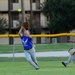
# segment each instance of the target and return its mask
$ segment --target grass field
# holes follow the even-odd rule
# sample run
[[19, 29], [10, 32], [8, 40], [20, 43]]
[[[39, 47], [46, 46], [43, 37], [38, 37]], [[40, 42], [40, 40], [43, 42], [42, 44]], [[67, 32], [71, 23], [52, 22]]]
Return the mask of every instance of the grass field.
[[[74, 73], [75, 71], [74, 72], [75, 66], [73, 63], [71, 63], [66, 67], [64, 67], [61, 63], [61, 62], [66, 60], [68, 58], [66, 57], [58, 57], [54, 58], [56, 57], [41, 58], [37, 58], [39, 65], [40, 69], [39, 70], [35, 70], [25, 59], [26, 58], [16, 58], [14, 59], [15, 61], [13, 62], [13, 58], [4, 58], [0, 57], [0, 75], [75, 75]], [[36, 44], [36, 48], [35, 46], [37, 52], [53, 51], [57, 51], [61, 50], [59, 51], [67, 50], [73, 46], [73, 44], [69, 43], [59, 43], [57, 44]], [[23, 52], [23, 48], [22, 45], [15, 45], [14, 47], [11, 45], [0, 45], [0, 54], [3, 53], [12, 53], [13, 51], [13, 47], [14, 49], [14, 51], [17, 52]]]
[[[61, 62], [66, 60], [68, 58], [66, 57], [50, 57], [46, 58], [48, 57], [44, 58], [37, 58], [40, 69], [39, 70], [35, 70], [26, 60], [25, 58], [16, 58], [14, 59], [15, 61], [13, 62], [13, 58], [6, 58], [0, 57], [0, 75], [75, 75], [74, 72], [75, 72], [74, 68], [75, 70], [75, 64], [71, 63], [66, 67], [64, 67], [61, 63]], [[38, 44], [36, 46], [36, 48], [35, 46], [37, 52], [52, 51], [67, 50], [73, 46], [73, 44], [65, 43], [61, 43], [63, 44], [57, 43], [59, 44], [40, 44], [42, 45]], [[0, 53], [12, 53], [13, 49], [13, 46], [11, 45], [0, 45]], [[17, 45], [14, 47], [15, 51], [16, 52], [23, 52], [23, 47], [21, 45]]]
[[[73, 44], [71, 43], [59, 43], [55, 44], [36, 44], [35, 50], [36, 48], [36, 52], [40, 52], [53, 51], [60, 51], [58, 50], [63, 51], [64, 51], [69, 49], [73, 47]], [[17, 52], [23, 52], [23, 48], [22, 45], [14, 45], [14, 48], [13, 45], [0, 45], [0, 53], [12, 53], [13, 51], [13, 47], [14, 49], [14, 51]]]
[[75, 65], [72, 63], [71, 63], [66, 67], [64, 67], [61, 63], [62, 59], [63, 61], [67, 58], [52, 58], [48, 57], [50, 58], [38, 58], [38, 61], [40, 69], [39, 70], [35, 70], [28, 62], [27, 63], [25, 59], [25, 62], [23, 58], [18, 60], [16, 57], [16, 60], [18, 61], [14, 62], [7, 62], [9, 61], [5, 62], [7, 61], [1, 62], [0, 63], [0, 75], [75, 75], [74, 73], [75, 71]]

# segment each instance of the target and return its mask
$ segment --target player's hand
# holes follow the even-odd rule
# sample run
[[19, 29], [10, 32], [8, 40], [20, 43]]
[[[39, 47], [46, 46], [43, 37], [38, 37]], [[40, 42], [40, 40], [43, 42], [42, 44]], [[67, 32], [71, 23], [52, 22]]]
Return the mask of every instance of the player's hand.
[[21, 27], [23, 30], [27, 30], [22, 26]]

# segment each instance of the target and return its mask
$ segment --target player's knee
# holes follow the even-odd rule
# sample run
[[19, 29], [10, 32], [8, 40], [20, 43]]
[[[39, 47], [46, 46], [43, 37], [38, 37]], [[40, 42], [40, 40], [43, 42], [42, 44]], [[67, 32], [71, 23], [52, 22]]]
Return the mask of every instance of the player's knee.
[[29, 62], [33, 61], [31, 59], [27, 59], [28, 63]]

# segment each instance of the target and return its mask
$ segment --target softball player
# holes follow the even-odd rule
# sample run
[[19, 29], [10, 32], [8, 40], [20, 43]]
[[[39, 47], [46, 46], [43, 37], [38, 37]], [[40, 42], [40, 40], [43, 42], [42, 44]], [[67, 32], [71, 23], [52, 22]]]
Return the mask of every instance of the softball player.
[[68, 51], [70, 54], [70, 55], [67, 60], [67, 61], [62, 62], [62, 63], [66, 68], [67, 66], [72, 60], [75, 64], [75, 48], [73, 48]]
[[[35, 49], [32, 42], [32, 37], [31, 37], [29, 32], [27, 28], [26, 30], [22, 25], [19, 31], [19, 33], [18, 33], [21, 38], [23, 47], [24, 47], [24, 51], [26, 58], [26, 59], [37, 71], [39, 69], [36, 58], [35, 53]], [[23, 34], [22, 32], [23, 30]]]

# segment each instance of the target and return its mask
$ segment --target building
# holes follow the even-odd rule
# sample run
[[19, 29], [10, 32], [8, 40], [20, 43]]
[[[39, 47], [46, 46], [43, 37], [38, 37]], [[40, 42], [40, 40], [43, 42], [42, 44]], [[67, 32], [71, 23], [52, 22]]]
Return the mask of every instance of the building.
[[[49, 31], [47, 31], [47, 19], [46, 18], [41, 11], [40, 6], [41, 8], [41, 4], [42, 4], [44, 0], [32, 0], [32, 9], [31, 7], [30, 0], [23, 0], [24, 2], [24, 8], [25, 16], [29, 21], [33, 20], [32, 21], [32, 23], [30, 22], [31, 24], [32, 29], [32, 33], [35, 34], [49, 33]], [[13, 34], [17, 34], [18, 30], [19, 25], [20, 27], [20, 22], [22, 19], [22, 12], [19, 10], [22, 9], [21, 4], [22, 3], [21, 0], [10, 0], [11, 2], [11, 6], [10, 4], [11, 8], [10, 6], [11, 11], [10, 9], [11, 17], [11, 24], [9, 29], [9, 25], [8, 28], [8, 32], [12, 33]], [[8, 3], [9, 5], [9, 0], [0, 0], [0, 17], [2, 17], [6, 18], [9, 23], [9, 7]], [[37, 43], [45, 43], [46, 42], [46, 38], [36, 38], [38, 39], [34, 38], [36, 44]], [[9, 31], [11, 28], [11, 32]], [[31, 16], [32, 14], [32, 18]]]
[[[33, 34], [41, 34], [45, 33], [49, 34], [51, 32], [48, 31], [47, 24], [47, 19], [43, 14], [41, 11], [40, 7], [41, 7], [43, 2], [45, 1], [43, 0], [23, 0], [24, 2], [23, 1], [24, 7], [25, 16], [31, 24], [31, 26], [32, 30], [31, 30]], [[7, 31], [8, 29], [8, 33], [11, 29], [11, 32], [10, 33], [15, 34], [17, 34], [19, 29], [18, 27], [22, 24], [20, 24], [22, 20], [22, 13], [20, 9], [22, 9], [22, 5], [21, 7], [22, 1], [21, 3], [22, 0], [10, 0], [11, 2], [11, 6], [10, 4], [11, 8], [10, 6], [11, 10], [10, 9], [11, 17], [11, 22], [10, 27], [10, 29], [8, 25]], [[9, 7], [8, 3], [9, 5], [9, 0], [0, 0], [0, 18], [4, 18], [3, 17], [7, 19], [8, 23], [9, 21]], [[51, 43], [50, 38], [47, 38], [44, 37], [40, 38], [34, 38], [34, 43], [50, 43], [50, 41]], [[57, 40], [57, 42], [67, 42], [67, 38], [65, 37], [58, 37]], [[15, 38], [16, 43], [15, 41], [16, 44], [22, 43], [19, 41], [19, 38]], [[5, 42], [8, 43], [8, 38], [7, 40], [3, 39], [6, 40], [3, 42], [7, 41]], [[32, 1], [32, 5], [31, 7], [31, 2], [29, 1]], [[70, 39], [73, 39], [71, 36]], [[56, 39], [55, 37], [54, 39]], [[1, 41], [2, 43], [2, 40]]]

